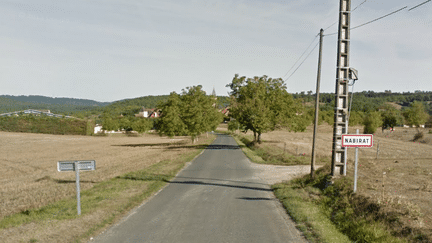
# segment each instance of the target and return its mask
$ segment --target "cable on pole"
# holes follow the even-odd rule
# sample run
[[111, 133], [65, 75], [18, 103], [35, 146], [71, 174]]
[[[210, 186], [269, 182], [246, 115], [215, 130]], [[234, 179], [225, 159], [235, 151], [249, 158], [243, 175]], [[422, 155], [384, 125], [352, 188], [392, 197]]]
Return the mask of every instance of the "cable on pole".
[[312, 42], [309, 45], [303, 53], [297, 60], [293, 65], [287, 72], [283, 77], [285, 77], [295, 66], [298, 62], [303, 56], [310, 47], [314, 42], [319, 35], [320, 34], [316, 35]]
[[324, 31], [328, 29], [337, 23], [339, 22], [337, 21], [335, 22], [331, 25], [328, 27], [324, 29]]
[[[366, 2], [368, 1], [366, 0], [364, 0], [364, 1], [355, 7], [351, 12], [353, 12], [362, 5]], [[338, 21], [335, 22], [328, 27], [324, 29], [324, 31], [328, 29], [338, 23]], [[430, 1], [432, 0], [428, 0]], [[331, 33], [330, 35], [332, 35]]]
[[431, 1], [432, 0], [427, 0], [429, 1], [426, 1], [416, 6], [409, 9], [408, 11], [410, 11], [425, 4]]
[[351, 12], [353, 12], [359, 7], [364, 4], [367, 0], [364, 0], [364, 1], [354, 8]]
[[[384, 18], [401, 11], [404, 9], [408, 8], [408, 6], [406, 6], [402, 8], [385, 15], [371, 21], [369, 21], [360, 25], [356, 26], [352, 28], [349, 29], [352, 30], [366, 25], [379, 20]], [[324, 35], [327, 36], [329, 36], [334, 35], [339, 33], [337, 32], [333, 33]], [[423, 4], [418, 5], [417, 7], [421, 5]], [[428, 1], [432, 1], [432, 0], [428, 0]]]
[[307, 59], [315, 49], [318, 45], [320, 43], [318, 42], [308, 55], [306, 57], [294, 71], [288, 78], [284, 80], [286, 82], [290, 77], [294, 75], [294, 74], [301, 66]]
[[373, 20], [357, 26], [350, 29], [351, 30], [358, 28], [371, 23], [379, 20], [389, 16], [403, 10], [404, 9], [408, 8], [408, 6], [406, 6], [402, 8], [388, 14]]

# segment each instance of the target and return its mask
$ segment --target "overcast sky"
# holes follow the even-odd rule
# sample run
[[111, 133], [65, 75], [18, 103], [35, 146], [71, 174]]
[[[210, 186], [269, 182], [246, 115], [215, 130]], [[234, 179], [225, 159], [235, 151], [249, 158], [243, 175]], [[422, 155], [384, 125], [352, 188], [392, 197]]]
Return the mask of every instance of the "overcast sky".
[[[179, 92], [187, 86], [200, 85], [209, 93], [215, 88], [218, 95], [226, 95], [229, 90], [226, 86], [236, 74], [249, 77], [266, 75], [273, 78], [288, 78], [297, 67], [288, 72], [313, 40], [321, 28], [327, 28], [325, 34], [337, 33], [337, 24], [331, 25], [338, 21], [339, 0], [296, 0], [288, 1], [254, 0], [102, 0], [95, 1], [83, 0], [66, 1], [62, 0], [0, 0], [0, 94], [19, 95], [39, 95], [91, 99], [99, 101], [112, 101], [143, 96], [168, 94], [173, 91]], [[352, 13], [351, 28], [407, 6], [404, 10], [375, 22], [351, 31], [351, 57], [350, 66], [359, 70], [359, 78], [353, 91], [373, 90], [377, 92], [388, 90], [395, 92], [422, 90], [432, 91], [432, 1], [408, 12], [408, 10], [426, 0], [352, 0], [352, 9], [365, 2]], [[289, 93], [312, 90], [315, 94], [317, 70], [318, 48], [316, 48], [298, 70], [286, 81]], [[334, 92], [336, 68], [337, 34], [324, 37], [321, 92]], [[317, 37], [310, 49], [319, 41]]]

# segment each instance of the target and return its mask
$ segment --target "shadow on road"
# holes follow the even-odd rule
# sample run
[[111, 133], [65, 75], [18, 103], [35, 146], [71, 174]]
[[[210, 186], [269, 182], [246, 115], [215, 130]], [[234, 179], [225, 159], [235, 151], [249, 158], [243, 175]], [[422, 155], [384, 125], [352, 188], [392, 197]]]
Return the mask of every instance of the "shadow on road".
[[185, 149], [183, 148], [190, 149], [200, 149], [219, 150], [228, 150], [239, 149], [245, 146], [231, 145], [219, 145], [215, 144], [207, 145], [209, 144], [191, 145], [181, 145], [162, 143], [158, 143], [160, 144], [128, 144], [116, 145], [112, 145], [110, 146], [123, 147], [163, 147], [166, 149]]
[[[170, 181], [167, 183], [173, 184], [196, 185], [215, 186], [224, 187], [234, 188], [250, 190], [265, 191], [269, 191], [269, 192], [273, 191], [272, 189], [268, 188], [260, 187], [246, 186], [238, 185], [234, 185], [218, 183], [211, 183], [195, 180], [192, 180], [188, 181]], [[236, 183], [240, 183], [242, 182], [238, 182]]]
[[271, 198], [255, 197], [257, 198], [249, 197], [242, 197], [238, 198], [235, 199], [239, 199], [249, 201], [267, 201], [276, 200], [275, 198]]

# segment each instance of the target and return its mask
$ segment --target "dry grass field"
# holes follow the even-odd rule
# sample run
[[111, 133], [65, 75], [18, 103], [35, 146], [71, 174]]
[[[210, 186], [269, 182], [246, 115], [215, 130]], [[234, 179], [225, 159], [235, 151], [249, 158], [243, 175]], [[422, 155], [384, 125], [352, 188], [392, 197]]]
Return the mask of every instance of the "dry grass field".
[[0, 220], [8, 215], [43, 206], [66, 197], [76, 196], [75, 172], [57, 172], [57, 161], [66, 160], [96, 160], [96, 171], [84, 171], [80, 173], [81, 190], [89, 189], [96, 183], [136, 170], [143, 169], [162, 160], [171, 160], [188, 149], [179, 145], [176, 149], [169, 145], [174, 143], [179, 144], [189, 143], [189, 138], [184, 137], [172, 139], [151, 134], [147, 134], [142, 137], [113, 136], [109, 137], [83, 136], [72, 136], [37, 134], [0, 132], [0, 185]]
[[[358, 193], [370, 198], [384, 207], [384, 210], [394, 210], [402, 213], [401, 221], [407, 226], [418, 228], [432, 237], [432, 134], [428, 133], [430, 129], [422, 129], [424, 137], [416, 142], [412, 141], [417, 132], [416, 128], [397, 128], [394, 132], [378, 130], [374, 136], [374, 148], [359, 148], [359, 164]], [[293, 154], [310, 156], [312, 148], [312, 126], [310, 126], [305, 133], [296, 133], [284, 131], [276, 131], [262, 134], [263, 142], [260, 146], [278, 146]], [[318, 129], [317, 142], [317, 156], [324, 156], [331, 157], [332, 135], [332, 127], [328, 125], [320, 125]], [[348, 176], [353, 177], [354, 153], [355, 149], [351, 147], [348, 151]], [[362, 134], [362, 127], [354, 127], [350, 129], [350, 134], [355, 134], [355, 129], [359, 129]]]
[[[108, 137], [86, 136], [72, 136], [37, 134], [0, 132], [0, 206], [0, 219], [12, 214], [47, 205], [65, 198], [75, 197], [75, 174], [71, 172], [57, 172], [57, 160], [96, 160], [96, 171], [81, 172], [81, 189], [86, 190], [101, 182], [132, 171], [145, 169], [158, 162], [173, 159], [190, 150], [190, 139], [186, 137], [166, 138], [151, 133], [141, 137], [112, 136]], [[432, 135], [424, 128], [424, 137], [418, 142], [411, 141], [418, 130], [411, 128], [398, 128], [393, 132], [378, 130], [374, 137], [374, 148], [360, 148], [359, 179], [358, 193], [371, 198], [389, 210], [396, 210], [403, 213], [401, 219], [405, 225], [422, 229], [432, 235]], [[292, 154], [310, 156], [312, 140], [312, 126], [305, 133], [296, 133], [285, 131], [276, 131], [262, 134], [263, 146], [278, 146]], [[320, 125], [318, 129], [317, 142], [317, 156], [331, 157], [332, 126]], [[30, 225], [7, 231], [8, 236], [18, 236], [41, 227], [46, 227], [41, 232], [48, 234], [45, 229], [54, 229], [50, 237], [56, 239], [55, 222], [49, 221], [46, 226]], [[66, 228], [75, 223], [79, 225], [96, 220], [94, 215], [76, 219], [66, 224]], [[349, 149], [348, 176], [352, 177], [353, 171], [354, 149]], [[352, 135], [357, 128], [362, 132], [361, 127], [352, 127], [349, 131]], [[40, 236], [40, 239], [51, 239]], [[226, 130], [226, 126], [219, 129]], [[377, 153], [379, 143], [379, 155]], [[57, 240], [46, 240], [52, 242]]]

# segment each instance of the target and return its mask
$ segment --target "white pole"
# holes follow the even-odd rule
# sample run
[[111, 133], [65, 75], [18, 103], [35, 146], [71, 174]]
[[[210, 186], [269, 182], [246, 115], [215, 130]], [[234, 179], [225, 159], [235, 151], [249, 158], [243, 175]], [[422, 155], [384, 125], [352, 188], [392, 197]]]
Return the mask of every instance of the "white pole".
[[[360, 148], [356, 147], [355, 148], [355, 160], [354, 177], [354, 187], [353, 192], [356, 193], [357, 187], [357, 176], [358, 160], [358, 149]], [[356, 134], [359, 134], [359, 129], [356, 129]]]
[[76, 183], [77, 199], [77, 214], [80, 215], [81, 213], [80, 196], [80, 187], [79, 180], [80, 182], [79, 171], [79, 163], [80, 162], [76, 161], [74, 163], [76, 175]]

